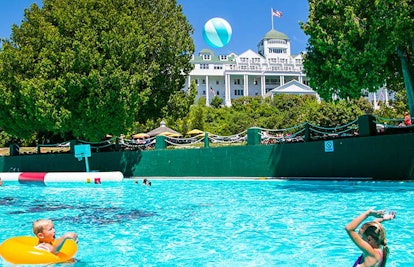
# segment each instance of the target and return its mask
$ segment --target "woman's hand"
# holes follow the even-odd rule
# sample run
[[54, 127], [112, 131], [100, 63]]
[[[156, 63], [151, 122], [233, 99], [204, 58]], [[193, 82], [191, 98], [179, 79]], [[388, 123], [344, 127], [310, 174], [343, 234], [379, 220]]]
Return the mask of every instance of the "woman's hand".
[[383, 218], [383, 217], [385, 213], [383, 210], [377, 211], [373, 210], [369, 210], [368, 212], [368, 216], [372, 216], [378, 218]]
[[377, 218], [379, 218], [374, 221], [380, 222], [384, 221], [393, 220], [396, 216], [396, 212], [394, 211], [387, 212], [383, 211], [376, 211], [370, 210], [369, 212], [370, 216], [373, 216]]
[[382, 217], [382, 218], [384, 221], [389, 220], [393, 220], [396, 216], [396, 212], [394, 211], [389, 211], [391, 212], [384, 213]]

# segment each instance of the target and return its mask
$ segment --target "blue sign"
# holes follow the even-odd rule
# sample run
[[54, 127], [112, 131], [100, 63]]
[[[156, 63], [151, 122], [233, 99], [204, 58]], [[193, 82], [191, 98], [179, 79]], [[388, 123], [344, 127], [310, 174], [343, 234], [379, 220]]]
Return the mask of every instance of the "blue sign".
[[324, 142], [325, 152], [334, 152], [334, 144], [332, 140], [328, 141], [326, 141]]

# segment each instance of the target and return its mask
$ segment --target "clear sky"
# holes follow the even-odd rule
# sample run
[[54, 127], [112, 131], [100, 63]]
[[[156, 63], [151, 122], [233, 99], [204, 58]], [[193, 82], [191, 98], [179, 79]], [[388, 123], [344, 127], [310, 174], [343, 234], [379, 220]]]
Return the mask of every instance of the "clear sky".
[[[309, 11], [308, 0], [196, 0], [177, 0], [177, 3], [183, 5], [183, 12], [194, 29], [194, 33], [193, 37], [196, 48], [196, 53], [205, 48], [209, 48], [217, 54], [227, 54], [233, 52], [239, 55], [249, 49], [257, 52], [257, 45], [267, 32], [272, 29], [272, 22], [271, 9], [280, 10], [283, 14], [282, 18], [273, 17], [274, 29], [285, 34], [290, 38], [292, 54], [297, 54], [305, 50], [308, 37], [304, 34], [299, 25], [299, 21], [306, 22]], [[24, 9], [29, 7], [33, 2], [41, 6], [42, 0], [0, 0], [0, 38], [9, 38], [11, 33], [11, 28], [12, 24], [20, 24], [24, 15]], [[231, 25], [233, 34], [229, 44], [221, 48], [213, 48], [208, 46], [205, 42], [202, 35], [202, 30], [205, 23], [210, 19], [215, 17], [220, 17], [228, 21]]]

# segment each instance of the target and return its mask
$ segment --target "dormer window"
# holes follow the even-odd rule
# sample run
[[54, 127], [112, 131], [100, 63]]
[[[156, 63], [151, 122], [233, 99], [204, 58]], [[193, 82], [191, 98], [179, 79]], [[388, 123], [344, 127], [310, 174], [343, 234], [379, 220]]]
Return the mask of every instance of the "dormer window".
[[240, 60], [241, 63], [248, 63], [248, 58], [244, 57], [241, 57]]
[[211, 60], [211, 55], [209, 54], [203, 54], [202, 56], [203, 60]]
[[200, 69], [209, 69], [209, 64], [200, 64]]

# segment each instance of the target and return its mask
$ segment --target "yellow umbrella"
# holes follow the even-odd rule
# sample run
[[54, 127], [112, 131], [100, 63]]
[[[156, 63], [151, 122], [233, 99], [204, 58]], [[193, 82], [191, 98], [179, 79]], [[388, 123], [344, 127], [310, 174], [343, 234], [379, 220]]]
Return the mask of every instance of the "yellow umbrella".
[[132, 138], [136, 139], [137, 138], [149, 138], [150, 136], [148, 134], [144, 133], [140, 133], [132, 135]]
[[[152, 136], [156, 136], [161, 134], [165, 135], [169, 135], [168, 134], [168, 133], [173, 134], [180, 134], [180, 133], [166, 126], [164, 121], [163, 120], [160, 124], [160, 127], [157, 128], [149, 132], [146, 133], [152, 137]], [[167, 134], [165, 134], [166, 132]]]
[[170, 137], [175, 137], [175, 138], [183, 136], [181, 134], [177, 134], [173, 133], [168, 135]]
[[187, 133], [187, 134], [192, 135], [197, 135], [202, 134], [205, 132], [197, 129], [194, 129], [188, 132]]
[[164, 132], [162, 132], [157, 135], [167, 136], [170, 136], [174, 134], [174, 133], [166, 131]]

